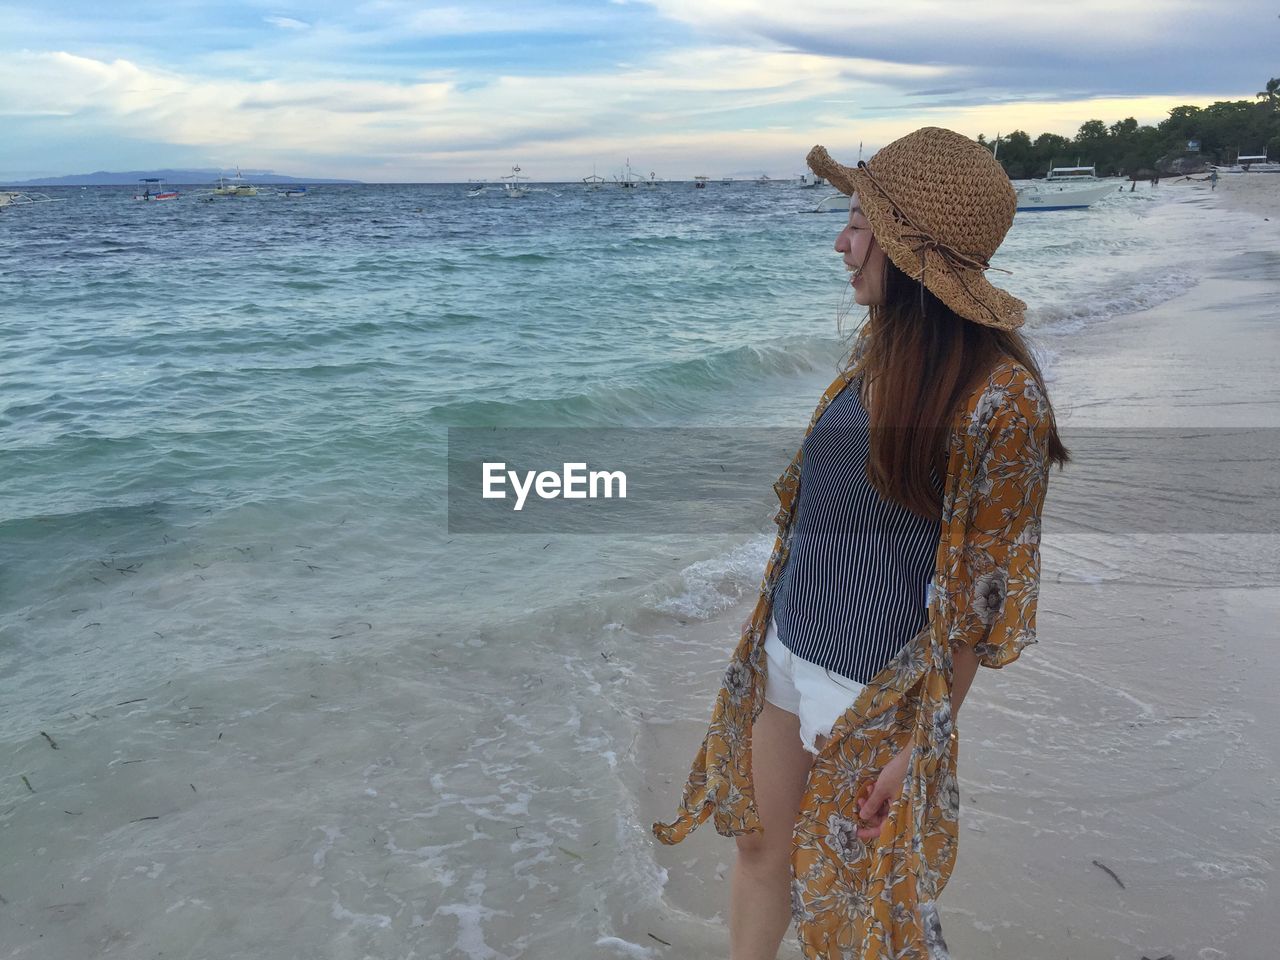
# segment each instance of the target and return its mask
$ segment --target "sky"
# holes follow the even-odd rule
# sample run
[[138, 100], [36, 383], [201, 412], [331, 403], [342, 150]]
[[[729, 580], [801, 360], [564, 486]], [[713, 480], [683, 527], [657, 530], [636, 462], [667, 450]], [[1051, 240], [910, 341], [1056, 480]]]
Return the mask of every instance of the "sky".
[[846, 163], [922, 125], [946, 126], [971, 136], [1016, 130], [1073, 134], [1086, 119], [1158, 121], [1178, 104], [1250, 98], [1280, 71], [1280, 4], [1256, 2], [953, 0], [475, 0], [455, 4], [390, 0], [297, 3], [256, 0], [137, 2], [130, 0], [0, 1], [0, 182], [101, 170], [204, 168], [394, 182], [496, 179], [516, 164], [535, 180], [576, 180], [593, 172], [612, 177], [628, 159], [637, 173], [667, 178], [798, 175], [809, 147], [821, 142]]

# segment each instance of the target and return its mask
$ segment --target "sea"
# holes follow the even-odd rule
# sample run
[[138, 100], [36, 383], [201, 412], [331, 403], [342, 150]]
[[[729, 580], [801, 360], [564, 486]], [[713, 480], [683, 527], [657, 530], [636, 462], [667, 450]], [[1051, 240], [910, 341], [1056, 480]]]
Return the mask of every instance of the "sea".
[[[676, 755], [648, 785], [634, 767], [639, 725], [660, 711], [676, 670], [712, 679], [736, 640], [736, 624], [711, 644], [684, 629], [735, 617], [757, 589], [771, 542], [771, 488], [760, 489], [758, 525], [728, 532], [471, 533], [449, 529], [447, 471], [450, 428], [779, 428], [799, 435], [861, 320], [833, 242], [843, 217], [812, 213], [820, 194], [787, 182], [625, 189], [537, 183], [523, 199], [461, 185], [316, 186], [305, 195], [134, 202], [131, 188], [43, 188], [61, 202], [0, 213], [0, 955], [11, 957], [657, 957], [662, 939], [626, 936], [632, 917], [660, 908], [666, 876], [638, 810], [638, 789], [666, 793], [673, 811], [690, 757]], [[1203, 218], [1203, 192], [1117, 183], [1117, 193], [1088, 210], [1018, 215], [991, 277], [1030, 304], [1026, 328], [1051, 384], [1056, 364], [1098, 327], [1193, 287], [1204, 249], [1249, 249], [1243, 221]]]

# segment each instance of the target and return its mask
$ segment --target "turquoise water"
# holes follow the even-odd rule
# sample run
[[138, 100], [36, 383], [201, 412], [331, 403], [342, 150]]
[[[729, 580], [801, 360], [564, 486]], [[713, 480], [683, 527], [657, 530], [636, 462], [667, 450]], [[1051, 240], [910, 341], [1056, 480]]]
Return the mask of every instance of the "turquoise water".
[[[546, 577], [511, 578], [527, 567], [520, 544], [460, 542], [445, 550], [443, 468], [448, 425], [570, 425], [747, 422], [770, 406], [744, 385], [830, 366], [837, 343], [832, 318], [844, 274], [823, 252], [832, 220], [797, 214], [803, 193], [747, 187], [600, 194], [552, 187], [516, 202], [495, 194], [469, 200], [461, 187], [330, 188], [296, 201], [264, 198], [136, 204], [126, 189], [63, 190], [69, 200], [4, 220], [0, 402], [6, 468], [0, 482], [7, 550], [0, 646], [48, 653], [64, 648], [66, 611], [105, 602], [125, 583], [204, 596], [211, 607], [243, 577], [259, 587], [222, 625], [167, 619], [186, 636], [182, 659], [211, 665], [235, 656], [233, 648], [265, 646], [260, 615], [277, 589], [306, 603], [314, 630], [331, 634], [344, 609], [369, 602], [461, 632], [565, 599], [555, 593], [566, 571], [543, 564]], [[151, 670], [172, 635], [155, 612], [131, 605], [81, 628], [109, 641], [127, 676]], [[616, 555], [607, 576], [639, 575], [642, 558]], [[486, 615], [455, 599], [469, 586], [486, 592]], [[32, 699], [50, 708], [46, 688], [27, 688]]]
[[[113, 575], [138, 583], [170, 580], [213, 548], [232, 553], [248, 530], [301, 563], [294, 540], [331, 559], [307, 568], [324, 599], [369, 591], [364, 572], [412, 578], [442, 549], [444, 432], [449, 426], [750, 425], [803, 422], [815, 387], [831, 377], [841, 349], [835, 314], [849, 307], [845, 275], [830, 247], [839, 217], [809, 215], [815, 192], [744, 184], [700, 190], [672, 183], [657, 191], [587, 191], [553, 184], [517, 202], [495, 193], [469, 199], [461, 186], [333, 187], [294, 201], [272, 198], [137, 204], [128, 189], [62, 190], [68, 202], [6, 214], [1, 229], [0, 430], [5, 452], [3, 536], [17, 556], [6, 568], [0, 644], [20, 643], [6, 614], [59, 599], [99, 563], [137, 568]], [[1031, 326], [1065, 332], [1175, 290], [1181, 275], [1169, 264], [1143, 269], [1149, 195], [1115, 197], [1107, 213], [1019, 219], [996, 265], [1013, 271], [1004, 281], [1036, 307]], [[474, 628], [476, 613], [449, 602], [467, 583], [488, 584], [492, 606], [527, 610], [528, 595], [505, 574], [528, 570], [522, 547], [467, 541], [442, 576], [417, 575], [413, 592], [454, 630]], [[521, 577], [537, 605], [554, 604], [564, 572], [551, 565], [546, 579]], [[627, 575], [661, 572], [636, 558], [613, 557]]]
[[[792, 426], [798, 433], [842, 354], [837, 314], [851, 331], [846, 275], [830, 247], [841, 218], [807, 214], [817, 197], [790, 187], [666, 185], [658, 191], [599, 191], [550, 184], [519, 201], [449, 185], [318, 188], [297, 202], [272, 197], [142, 204], [116, 188], [50, 191], [68, 201], [0, 216], [0, 703], [0, 740], [11, 768], [30, 772], [34, 793], [9, 777], [2, 798], [10, 837], [47, 829], [40, 810], [93, 808], [100, 830], [52, 842], [51, 873], [82, 874], [98, 905], [66, 926], [90, 952], [106, 916], [124, 916], [158, 950], [174, 942], [151, 898], [180, 878], [168, 908], [218, 956], [270, 942], [271, 919], [226, 890], [226, 876], [242, 870], [288, 873], [317, 904], [305, 943], [358, 932], [376, 955], [448, 942], [460, 957], [518, 956], [542, 935], [522, 932], [518, 919], [537, 909], [548, 942], [659, 888], [614, 772], [652, 679], [643, 674], [677, 624], [728, 610], [758, 584], [768, 543], [771, 490], [761, 490], [761, 529], [754, 537], [452, 537], [444, 526], [445, 431], [451, 426]], [[1194, 206], [1142, 193], [1112, 197], [1089, 212], [1019, 218], [995, 265], [1013, 272], [993, 277], [1032, 304], [1028, 327], [1048, 369], [1090, 325], [1168, 298], [1194, 281], [1195, 246], [1164, 241], [1198, 236]], [[630, 863], [607, 892], [582, 885], [593, 845]], [[240, 859], [195, 861], [183, 838], [202, 823], [212, 842]], [[426, 900], [371, 893], [386, 864]], [[144, 838], [118, 830], [163, 796], [163, 819]], [[38, 730], [62, 740], [57, 771]], [[507, 821], [539, 822], [512, 841]]]

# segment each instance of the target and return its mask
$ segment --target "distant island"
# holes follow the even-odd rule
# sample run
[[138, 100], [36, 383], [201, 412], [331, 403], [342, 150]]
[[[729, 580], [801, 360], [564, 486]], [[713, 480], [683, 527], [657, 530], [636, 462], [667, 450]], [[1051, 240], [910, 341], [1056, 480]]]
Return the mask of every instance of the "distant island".
[[[144, 178], [159, 178], [168, 184], [179, 185], [195, 185], [212, 183], [222, 176], [230, 176], [226, 171], [215, 169], [163, 169], [116, 172], [100, 171], [91, 173], [39, 178], [14, 182], [10, 186], [62, 186], [135, 185]], [[244, 181], [256, 184], [361, 184], [363, 181], [335, 178], [319, 178], [289, 177], [269, 172], [242, 172]]]

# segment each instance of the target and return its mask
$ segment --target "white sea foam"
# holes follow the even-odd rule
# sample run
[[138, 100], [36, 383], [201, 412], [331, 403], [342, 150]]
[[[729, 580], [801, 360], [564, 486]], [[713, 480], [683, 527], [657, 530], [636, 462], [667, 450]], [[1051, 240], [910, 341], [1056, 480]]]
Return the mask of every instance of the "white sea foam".
[[596, 939], [596, 946], [605, 948], [614, 955], [642, 960], [647, 960], [657, 955], [656, 951], [642, 945], [611, 936], [607, 936]]
[[658, 600], [654, 607], [675, 616], [703, 620], [710, 619], [739, 603], [745, 595], [757, 588], [772, 545], [772, 536], [765, 534], [733, 546], [725, 552], [686, 566], [680, 572], [681, 592]]

